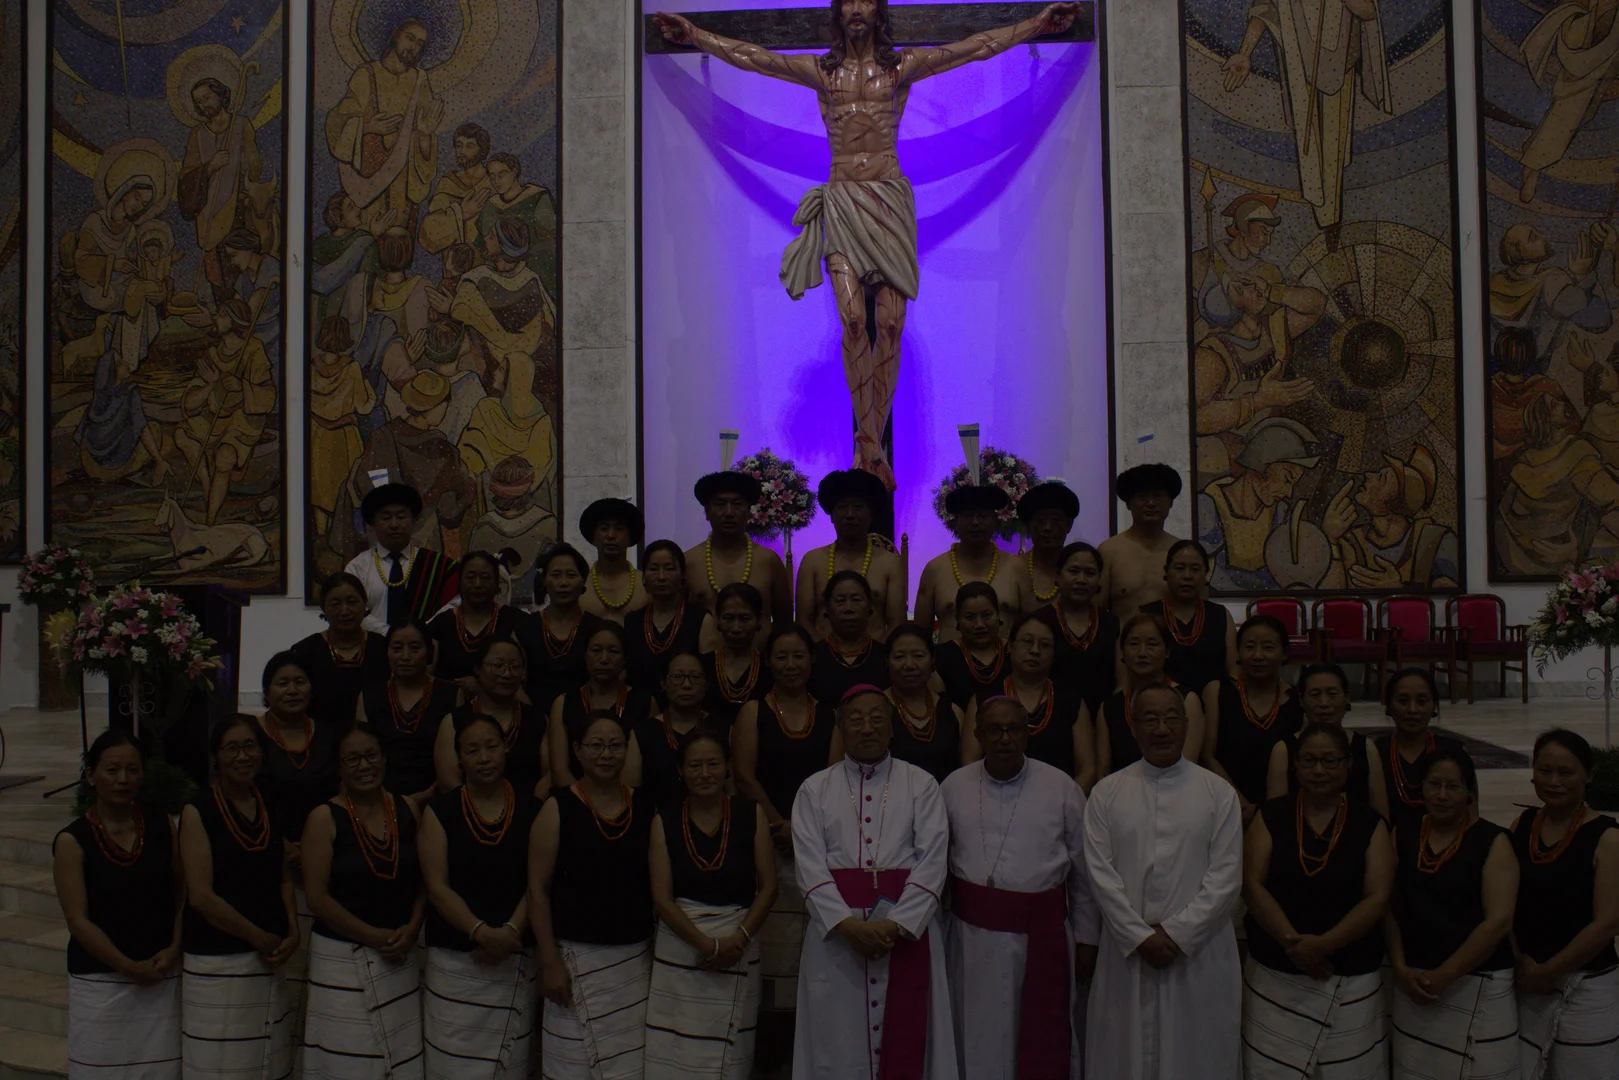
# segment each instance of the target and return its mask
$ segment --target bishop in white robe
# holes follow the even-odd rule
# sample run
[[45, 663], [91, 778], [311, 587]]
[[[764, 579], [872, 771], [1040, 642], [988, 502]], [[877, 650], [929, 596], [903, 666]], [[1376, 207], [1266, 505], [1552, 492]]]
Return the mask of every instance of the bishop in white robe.
[[1015, 697], [992, 700], [978, 711], [976, 732], [984, 758], [953, 773], [940, 785], [950, 825], [951, 912], [949, 918], [948, 959], [960, 1073], [975, 1080], [1078, 1080], [1080, 1072], [1072, 1021], [1079, 977], [1088, 980], [1095, 963], [1101, 917], [1092, 898], [1083, 845], [1085, 796], [1071, 775], [1025, 755], [1030, 717]]
[[1085, 811], [1085, 856], [1105, 930], [1089, 999], [1086, 1050], [1086, 1075], [1113, 1080], [1235, 1080], [1239, 1073], [1241, 976], [1231, 915], [1241, 889], [1242, 836], [1240, 808], [1234, 790], [1225, 781], [1182, 756], [1187, 724], [1180, 695], [1165, 683], [1138, 688], [1130, 724], [1144, 758], [1097, 783]]
[[839, 717], [846, 759], [810, 777], [799, 790], [791, 815], [795, 865], [809, 917], [800, 964], [792, 1076], [800, 1080], [958, 1080], [939, 905], [948, 869], [948, 822], [937, 783], [926, 771], [888, 755], [894, 709], [879, 689], [861, 684], [845, 694]]

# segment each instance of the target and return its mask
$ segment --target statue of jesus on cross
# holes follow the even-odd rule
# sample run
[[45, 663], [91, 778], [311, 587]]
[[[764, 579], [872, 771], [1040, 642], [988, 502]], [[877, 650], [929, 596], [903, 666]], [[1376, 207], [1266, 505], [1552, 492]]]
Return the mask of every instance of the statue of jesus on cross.
[[[890, 36], [887, 0], [831, 0], [832, 47], [825, 55], [784, 54], [702, 30], [681, 15], [661, 13], [654, 17], [668, 41], [698, 48], [738, 68], [803, 85], [817, 92], [832, 151], [830, 181], [805, 193], [792, 222], [803, 230], [784, 252], [780, 279], [794, 300], [823, 282], [822, 264], [831, 278], [842, 325], [842, 354], [856, 419], [855, 466], [877, 474], [892, 492], [896, 484], [882, 444], [897, 381], [906, 301], [917, 298], [919, 276], [915, 203], [911, 185], [901, 172], [896, 145], [899, 124], [913, 83], [973, 61], [986, 60], [1039, 36], [1065, 32], [1078, 16], [1079, 3], [1053, 2], [1035, 17], [939, 47], [896, 49]], [[875, 314], [868, 325], [868, 303]]]

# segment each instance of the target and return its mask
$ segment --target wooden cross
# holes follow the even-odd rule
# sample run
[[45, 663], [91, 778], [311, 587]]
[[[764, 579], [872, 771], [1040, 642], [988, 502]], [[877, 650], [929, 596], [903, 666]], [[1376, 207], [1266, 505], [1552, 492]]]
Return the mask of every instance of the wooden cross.
[[[1041, 2], [960, 2], [898, 5], [889, 7], [890, 31], [896, 47], [946, 44], [1038, 15], [1048, 4]], [[699, 27], [730, 38], [747, 41], [772, 50], [808, 50], [824, 48], [828, 43], [830, 13], [828, 4], [816, 7], [708, 12], [680, 12]], [[1035, 41], [1064, 42], [1095, 41], [1095, 3], [1083, 2], [1077, 19], [1066, 33], [1043, 36]], [[644, 18], [644, 51], [648, 54], [692, 53], [699, 50], [667, 41], [650, 14]]]

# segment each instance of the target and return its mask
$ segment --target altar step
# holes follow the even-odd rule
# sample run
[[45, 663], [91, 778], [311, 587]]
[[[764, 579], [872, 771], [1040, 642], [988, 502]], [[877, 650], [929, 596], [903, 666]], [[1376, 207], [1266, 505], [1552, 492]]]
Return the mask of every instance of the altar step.
[[52, 1080], [67, 1076], [67, 1000], [66, 951], [69, 935], [58, 905], [51, 870], [51, 849], [48, 841], [0, 835], [0, 1080]]

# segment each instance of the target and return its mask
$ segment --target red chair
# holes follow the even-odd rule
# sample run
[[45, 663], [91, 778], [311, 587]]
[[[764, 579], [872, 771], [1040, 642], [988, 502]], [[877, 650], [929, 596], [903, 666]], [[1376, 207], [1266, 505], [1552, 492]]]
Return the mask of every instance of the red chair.
[[1287, 630], [1286, 661], [1291, 664], [1308, 664], [1320, 660], [1320, 646], [1309, 624], [1306, 606], [1302, 600], [1292, 597], [1252, 600], [1246, 606], [1245, 619], [1258, 615], [1265, 615], [1277, 619]]
[[1385, 676], [1388, 648], [1375, 623], [1372, 605], [1367, 599], [1339, 596], [1322, 598], [1313, 604], [1312, 619], [1321, 648], [1321, 658], [1327, 662], [1364, 665], [1366, 679], [1370, 679], [1375, 669], [1379, 694]]
[[1517, 671], [1522, 677], [1522, 703], [1528, 702], [1528, 655], [1527, 626], [1520, 624], [1508, 624], [1504, 601], [1495, 594], [1468, 594], [1448, 599], [1446, 607], [1446, 621], [1454, 636], [1458, 664], [1465, 666], [1468, 703], [1474, 703], [1474, 663], [1500, 663], [1502, 668], [1501, 681], [1501, 696], [1506, 697], [1506, 681], [1509, 671]]
[[1397, 669], [1415, 664], [1427, 664], [1431, 672], [1441, 664], [1445, 668], [1451, 703], [1456, 701], [1455, 667], [1456, 663], [1456, 646], [1451, 627], [1438, 625], [1434, 602], [1426, 596], [1399, 595], [1380, 599], [1377, 605], [1377, 622], [1388, 644], [1390, 662]]

